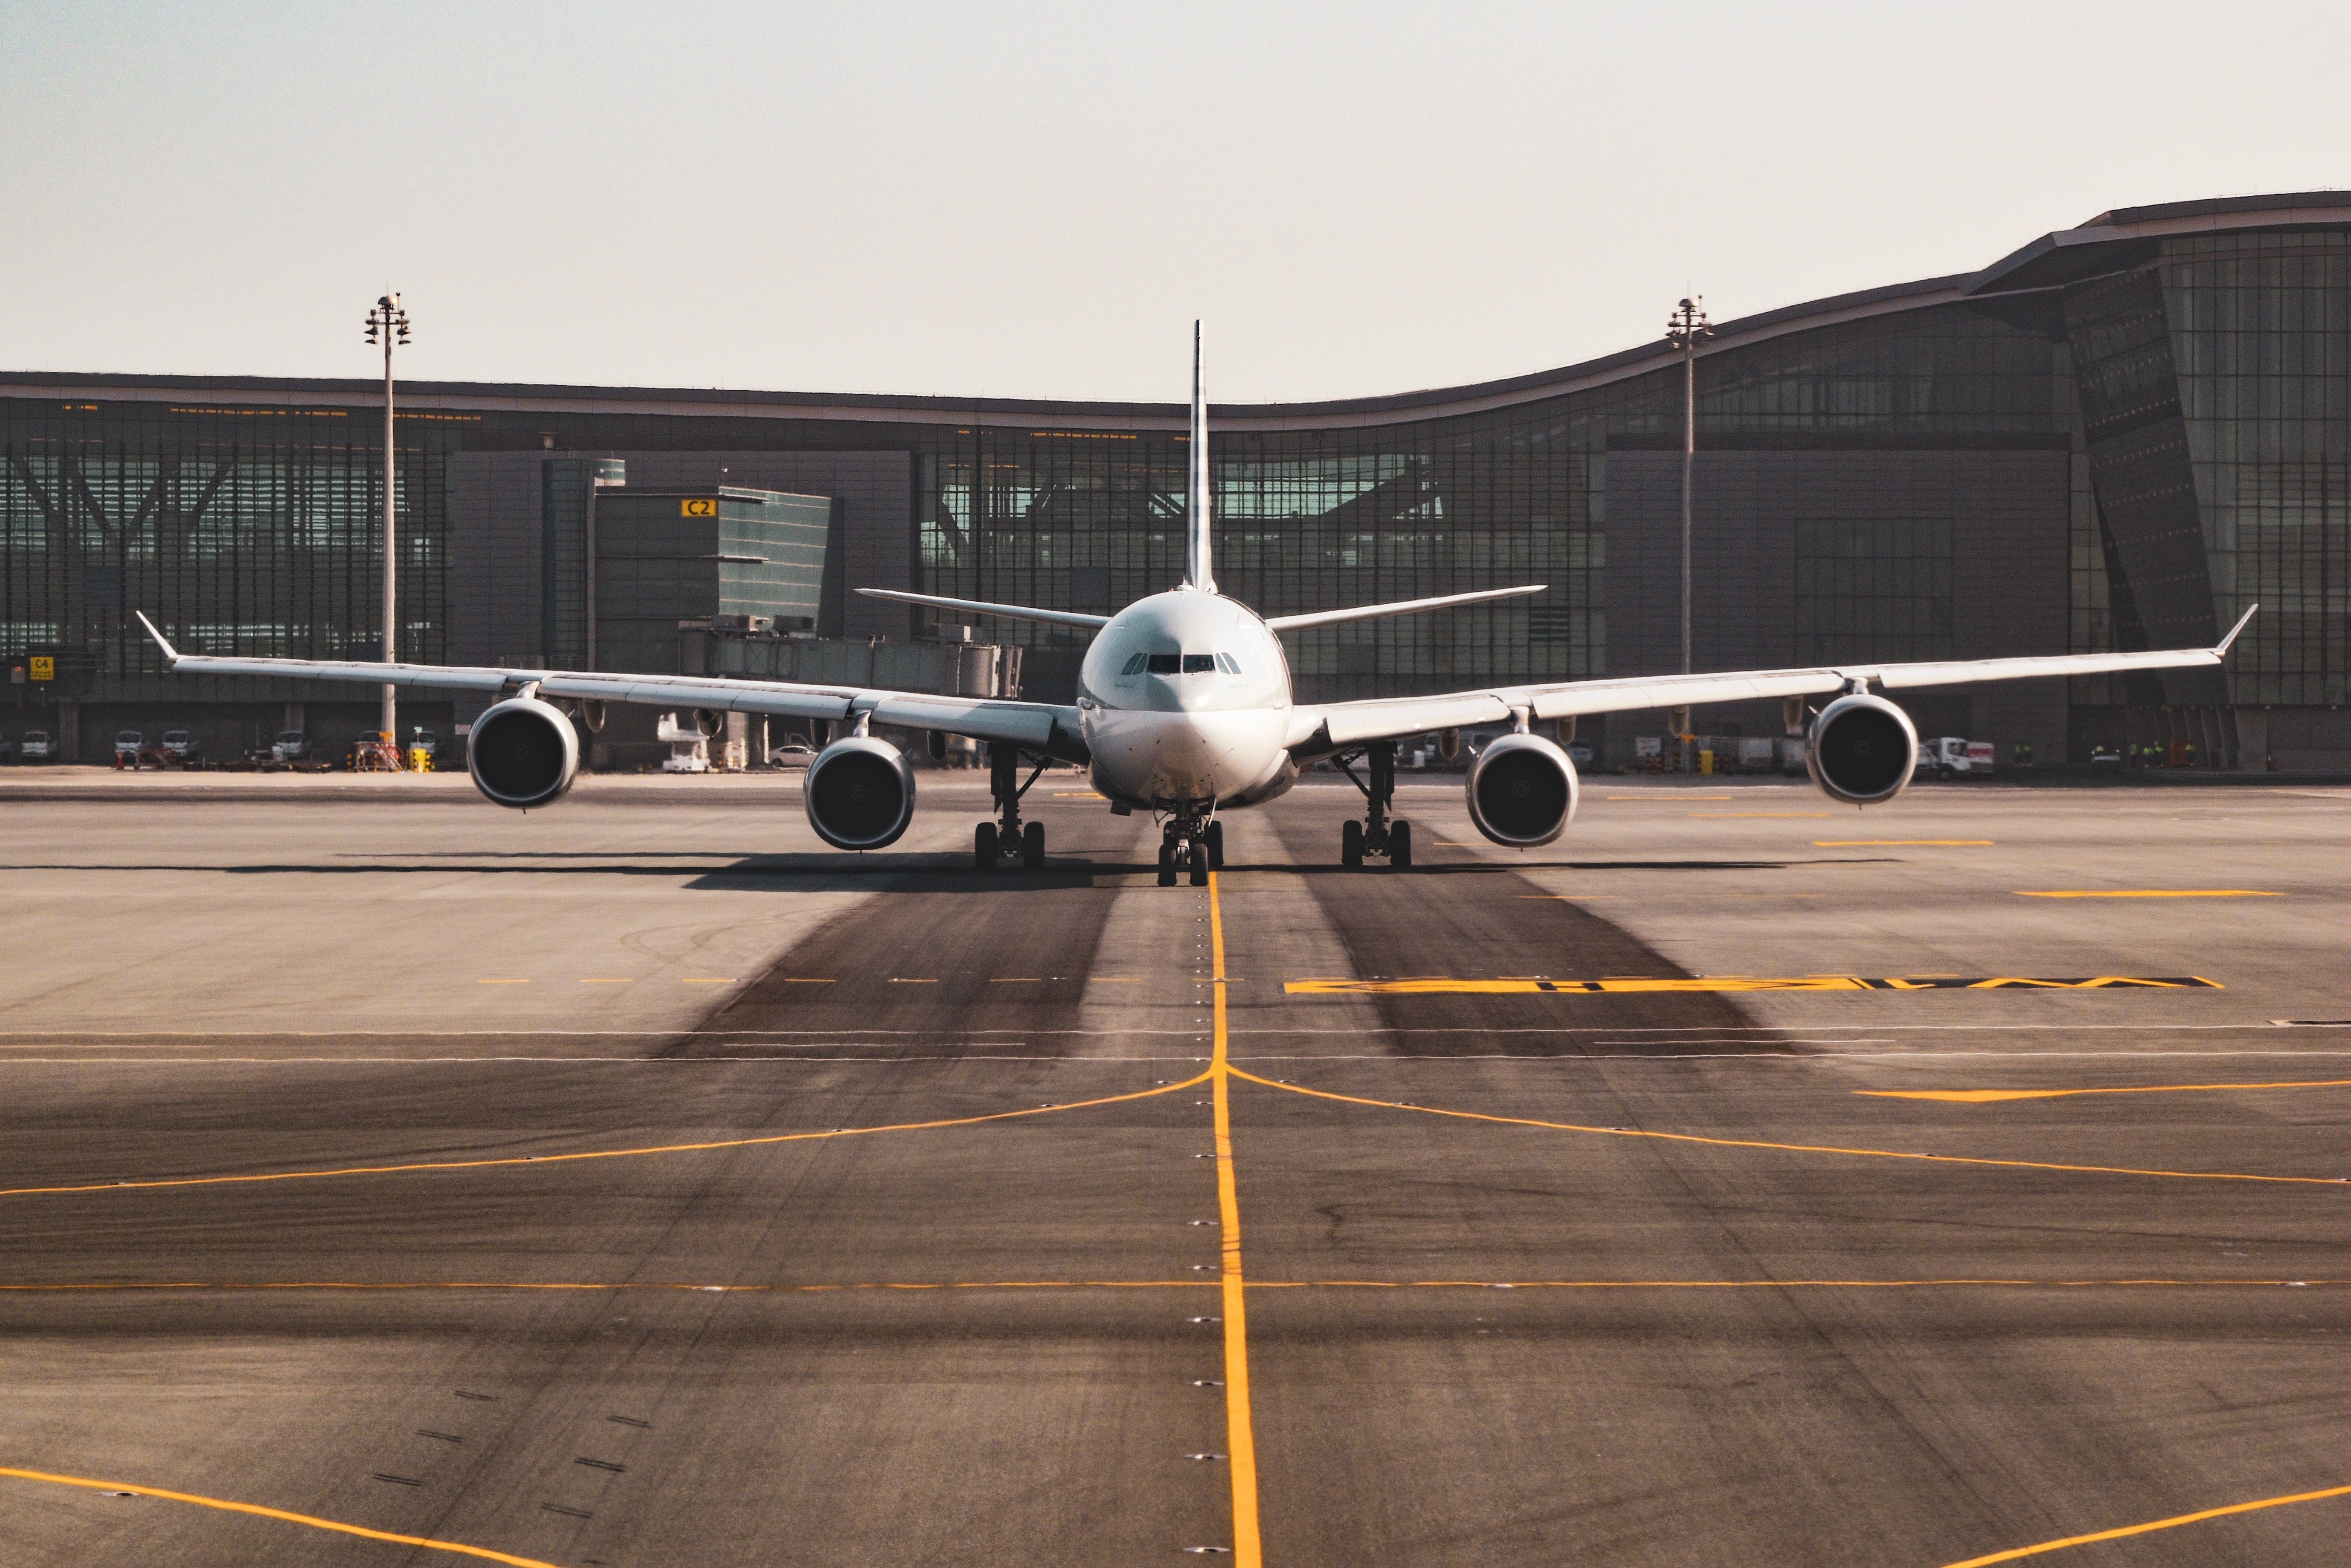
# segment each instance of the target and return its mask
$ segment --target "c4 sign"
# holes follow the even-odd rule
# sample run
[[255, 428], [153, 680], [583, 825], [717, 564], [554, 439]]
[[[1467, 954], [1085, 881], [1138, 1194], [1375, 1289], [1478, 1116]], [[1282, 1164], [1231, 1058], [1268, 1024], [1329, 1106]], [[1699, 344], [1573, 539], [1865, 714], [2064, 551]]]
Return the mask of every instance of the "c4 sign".
[[54, 681], [56, 662], [53, 656], [33, 655], [28, 660], [30, 680], [37, 682]]

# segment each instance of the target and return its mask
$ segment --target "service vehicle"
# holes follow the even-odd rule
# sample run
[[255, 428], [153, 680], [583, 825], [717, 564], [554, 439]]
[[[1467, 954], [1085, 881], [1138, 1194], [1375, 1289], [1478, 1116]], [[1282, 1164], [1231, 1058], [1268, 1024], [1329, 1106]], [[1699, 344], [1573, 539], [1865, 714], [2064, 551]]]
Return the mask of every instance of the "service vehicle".
[[288, 729], [280, 732], [272, 743], [270, 748], [271, 760], [279, 763], [291, 763], [306, 759], [311, 755], [311, 745], [304, 730]]
[[160, 747], [162, 755], [167, 761], [183, 764], [196, 760], [201, 757], [201, 743], [192, 733], [183, 729], [168, 730], [162, 736]]
[[1921, 740], [1918, 744], [1916, 772], [1932, 772], [1937, 779], [1947, 781], [1956, 778], [1989, 778], [1993, 770], [1994, 748], [1992, 743], [1946, 737]]
[[26, 731], [18, 746], [18, 759], [23, 762], [47, 762], [54, 759], [54, 747], [50, 736], [45, 731], [35, 729]]

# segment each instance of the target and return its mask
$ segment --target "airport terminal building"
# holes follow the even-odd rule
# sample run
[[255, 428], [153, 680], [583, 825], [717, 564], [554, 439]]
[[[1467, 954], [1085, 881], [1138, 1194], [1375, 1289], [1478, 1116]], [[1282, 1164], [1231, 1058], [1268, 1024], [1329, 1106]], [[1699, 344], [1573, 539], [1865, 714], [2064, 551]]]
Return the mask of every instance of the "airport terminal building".
[[[2228, 669], [1905, 695], [1920, 728], [2083, 761], [2094, 745], [2189, 738], [2202, 762], [2249, 768], [2350, 768], [2351, 193], [2331, 192], [2123, 208], [2033, 241], [1979, 272], [1890, 286], [1723, 323], [1697, 361], [1692, 639], [1698, 669], [2097, 651], [2212, 643], [2247, 604], [2262, 606]], [[935, 614], [852, 595], [866, 585], [1103, 612], [1181, 577], [1186, 415], [1181, 405], [424, 382], [402, 386], [397, 414], [398, 656], [418, 661], [673, 670], [698, 656], [672, 622], [751, 630], [748, 669], [793, 669], [791, 644], [936, 640]], [[1590, 362], [1487, 384], [1310, 404], [1215, 405], [1212, 461], [1220, 586], [1268, 614], [1541, 581], [1548, 595], [1426, 616], [1330, 626], [1290, 638], [1299, 695], [1309, 700], [1669, 671], [1679, 666], [1683, 365], [1663, 340]], [[117, 727], [187, 726], [219, 757], [275, 732], [294, 703], [324, 737], [371, 727], [373, 689], [163, 678], [131, 613], [142, 609], [192, 652], [373, 658], [381, 648], [381, 388], [376, 381], [0, 372], [0, 655], [11, 672], [0, 739], [39, 727], [98, 760]], [[978, 632], [1020, 647], [1023, 695], [1066, 700], [1082, 645], [1079, 632], [1004, 622]], [[1700, 714], [1711, 734], [1777, 735], [1777, 704]], [[1585, 731], [1615, 761], [1666, 721], [1633, 714]], [[411, 700], [416, 723], [455, 724], [469, 713]]]

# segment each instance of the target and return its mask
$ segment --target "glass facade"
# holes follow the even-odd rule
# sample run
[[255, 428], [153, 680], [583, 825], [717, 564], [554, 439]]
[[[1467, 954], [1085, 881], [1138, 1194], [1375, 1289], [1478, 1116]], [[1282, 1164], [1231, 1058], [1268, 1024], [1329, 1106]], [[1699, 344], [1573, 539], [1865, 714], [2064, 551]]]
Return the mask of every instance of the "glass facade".
[[[2143, 208], [1986, 271], [1730, 323], [1697, 367], [1697, 641], [1700, 664], [1732, 666], [2124, 648], [2208, 640], [2255, 600], [2264, 606], [2228, 676], [2081, 680], [2037, 705], [1970, 698], [1941, 719], [2059, 757], [2167, 714], [2291, 710], [2303, 750], [2351, 752], [2340, 711], [2351, 674], [2351, 211], [2324, 223], [2187, 221]], [[585, 528], [598, 503], [596, 455], [660, 455], [663, 482], [738, 483], [762, 461], [794, 465], [750, 483], [834, 497], [832, 560], [862, 585], [1107, 612], [1180, 577], [1187, 461], [1181, 410], [1154, 406], [726, 397], [550, 388], [414, 387], [400, 421], [401, 653], [430, 661], [460, 648], [585, 653]], [[1681, 365], [1661, 349], [1512, 382], [1355, 404], [1217, 410], [1212, 465], [1220, 587], [1269, 614], [1543, 581], [1540, 599], [1311, 630], [1291, 639], [1300, 696], [1314, 700], [1667, 670], [1678, 664]], [[249, 384], [83, 378], [62, 396], [33, 396], [23, 375], [0, 378], [0, 657], [55, 656], [57, 679], [16, 702], [117, 705], [298, 700], [296, 692], [162, 682], [127, 613], [142, 607], [189, 647], [325, 657], [375, 650], [381, 434], [362, 383], [272, 383], [264, 406]], [[1026, 645], [1029, 695], [1065, 697], [1083, 637], [1035, 622], [994, 622], [985, 634]], [[850, 634], [916, 635], [930, 616], [847, 600]], [[495, 556], [510, 587], [471, 595], [465, 562]], [[1778, 723], [1761, 711], [1713, 716], [1718, 733]], [[1612, 753], [1645, 727], [1633, 717], [1607, 731]], [[518, 478], [480, 476], [510, 455]]]

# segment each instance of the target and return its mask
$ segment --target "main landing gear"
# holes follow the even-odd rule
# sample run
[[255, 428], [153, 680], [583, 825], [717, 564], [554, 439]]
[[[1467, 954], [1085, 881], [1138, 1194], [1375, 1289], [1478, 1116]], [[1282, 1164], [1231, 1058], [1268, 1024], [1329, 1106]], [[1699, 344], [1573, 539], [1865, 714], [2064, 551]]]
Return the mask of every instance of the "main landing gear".
[[1210, 870], [1223, 868], [1222, 823], [1205, 820], [1197, 810], [1185, 810], [1170, 818], [1165, 825], [1158, 863], [1158, 886], [1176, 886], [1178, 870], [1188, 871], [1190, 885], [1207, 886]]
[[1045, 832], [1041, 821], [1021, 822], [1019, 801], [1048, 764], [1041, 758], [1024, 782], [1019, 777], [1020, 758], [1017, 747], [993, 742], [988, 748], [992, 794], [999, 812], [996, 821], [978, 824], [974, 832], [974, 868], [981, 872], [994, 872], [1002, 862], [1018, 858], [1028, 870], [1042, 869], [1045, 859]]
[[1342, 834], [1342, 862], [1347, 869], [1361, 869], [1366, 855], [1386, 858], [1392, 869], [1410, 869], [1414, 852], [1411, 823], [1388, 818], [1395, 785], [1395, 742], [1385, 740], [1372, 743], [1360, 754], [1368, 765], [1369, 783], [1356, 774], [1353, 766], [1354, 753], [1332, 759], [1367, 798], [1366, 819], [1344, 823]]

